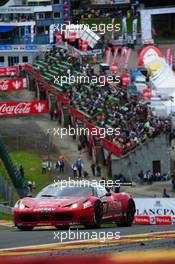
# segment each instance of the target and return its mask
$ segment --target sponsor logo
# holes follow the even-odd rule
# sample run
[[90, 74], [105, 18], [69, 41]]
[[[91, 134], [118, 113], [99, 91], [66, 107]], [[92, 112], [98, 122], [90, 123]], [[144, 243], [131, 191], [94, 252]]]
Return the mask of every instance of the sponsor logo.
[[47, 113], [47, 102], [45, 101], [41, 102], [41, 101], [29, 102], [9, 103], [1, 103], [0, 106], [0, 116], [13, 115], [19, 115], [32, 114], [36, 114]]
[[136, 211], [136, 215], [145, 216], [157, 216], [155, 215], [162, 216], [175, 216], [175, 210], [171, 209], [163, 208], [154, 208], [150, 209], [142, 209], [144, 210], [137, 209]]

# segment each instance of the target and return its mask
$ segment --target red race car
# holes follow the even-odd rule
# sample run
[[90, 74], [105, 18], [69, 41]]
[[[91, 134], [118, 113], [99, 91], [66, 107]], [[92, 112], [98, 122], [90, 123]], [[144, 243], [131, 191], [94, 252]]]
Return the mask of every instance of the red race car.
[[70, 225], [81, 224], [88, 228], [93, 227], [99, 227], [103, 223], [116, 223], [120, 226], [131, 226], [133, 221], [136, 209], [133, 198], [128, 193], [115, 193], [111, 190], [100, 184], [95, 186], [91, 185], [67, 187], [60, 186], [59, 184], [51, 184], [44, 188], [35, 198], [27, 197], [17, 201], [13, 210], [14, 221], [15, 225], [21, 230], [31, 230], [36, 226], [54, 226], [60, 229], [63, 228], [68, 228]]

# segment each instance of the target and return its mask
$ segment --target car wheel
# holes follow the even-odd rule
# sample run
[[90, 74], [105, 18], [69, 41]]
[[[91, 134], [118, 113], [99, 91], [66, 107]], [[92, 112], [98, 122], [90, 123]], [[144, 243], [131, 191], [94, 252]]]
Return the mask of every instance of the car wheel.
[[99, 228], [102, 220], [103, 213], [102, 209], [102, 205], [99, 201], [98, 203], [95, 203], [94, 208], [94, 224], [92, 225], [85, 225], [86, 228]]
[[29, 226], [18, 226], [17, 224], [17, 228], [22, 231], [32, 231], [33, 229], [33, 227]]
[[127, 218], [125, 223], [118, 223], [117, 225], [120, 227], [127, 227], [132, 226], [133, 221], [134, 219], [135, 211], [136, 211], [134, 202], [133, 201], [129, 201], [127, 211]]

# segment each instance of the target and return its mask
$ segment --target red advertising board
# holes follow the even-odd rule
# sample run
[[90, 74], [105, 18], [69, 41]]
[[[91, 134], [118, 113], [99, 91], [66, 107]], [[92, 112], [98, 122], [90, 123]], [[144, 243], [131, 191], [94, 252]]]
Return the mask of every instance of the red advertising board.
[[19, 91], [24, 89], [23, 83], [23, 79], [16, 79], [10, 80], [10, 79], [8, 80], [4, 80], [0, 81], [0, 91], [4, 92], [13, 91]]
[[135, 216], [134, 220], [134, 224], [147, 225], [151, 224], [150, 223], [150, 216]]
[[116, 61], [112, 64], [111, 71], [112, 69], [112, 74], [117, 74], [118, 73], [118, 69], [119, 65], [117, 61]]
[[142, 95], [142, 99], [145, 100], [151, 100], [152, 92], [153, 91], [149, 88], [145, 88], [144, 90], [143, 88]]
[[127, 87], [130, 85], [130, 74], [126, 73], [123, 73], [121, 77], [122, 77], [122, 86]]
[[47, 101], [33, 101], [31, 102], [6, 102], [0, 103], [0, 116], [9, 116], [26, 115], [40, 114], [44, 114], [48, 113], [48, 105]]
[[172, 217], [170, 216], [155, 216], [155, 224], [158, 225], [171, 225], [172, 223]]
[[12, 67], [0, 68], [0, 74], [1, 78], [3, 76], [13, 76], [19, 74], [19, 67], [17, 66]]
[[56, 36], [56, 42], [62, 42], [62, 33], [60, 32], [58, 32]]

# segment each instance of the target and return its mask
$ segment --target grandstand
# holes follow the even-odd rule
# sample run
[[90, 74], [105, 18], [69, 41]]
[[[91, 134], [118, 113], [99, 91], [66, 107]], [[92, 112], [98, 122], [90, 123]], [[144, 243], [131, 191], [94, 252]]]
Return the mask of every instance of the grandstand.
[[[140, 102], [140, 98], [136, 96], [128, 96], [126, 88], [119, 85], [112, 85], [106, 84], [104, 87], [99, 84], [81, 84], [77, 83], [71, 84], [67, 83], [63, 85], [58, 81], [54, 82], [56, 76], [67, 76], [68, 70], [75, 77], [83, 74], [92, 77], [91, 70], [83, 71], [78, 58], [72, 57], [67, 51], [60, 48], [55, 48], [47, 53], [44, 60], [37, 61], [32, 67], [26, 67], [26, 70], [32, 73], [39, 82], [41, 90], [44, 89], [49, 99], [49, 92], [56, 96], [54, 107], [58, 107], [59, 119], [63, 118], [61, 113], [69, 113], [67, 120], [64, 116], [64, 126], [70, 125], [73, 127], [77, 126], [75, 125], [87, 127], [91, 131], [93, 127], [98, 130], [111, 128], [113, 130], [119, 128], [119, 134], [115, 135], [114, 133], [103, 138], [98, 134], [92, 137], [86, 137], [87, 146], [90, 152], [90, 148], [95, 148], [94, 152], [99, 151], [107, 151], [109, 154], [109, 158], [113, 154], [120, 160], [121, 160], [139, 147], [160, 135], [168, 133], [170, 128], [170, 123], [168, 119], [161, 119], [153, 115], [153, 114], [149, 106], [145, 103]], [[104, 154], [99, 156], [104, 156]]]

